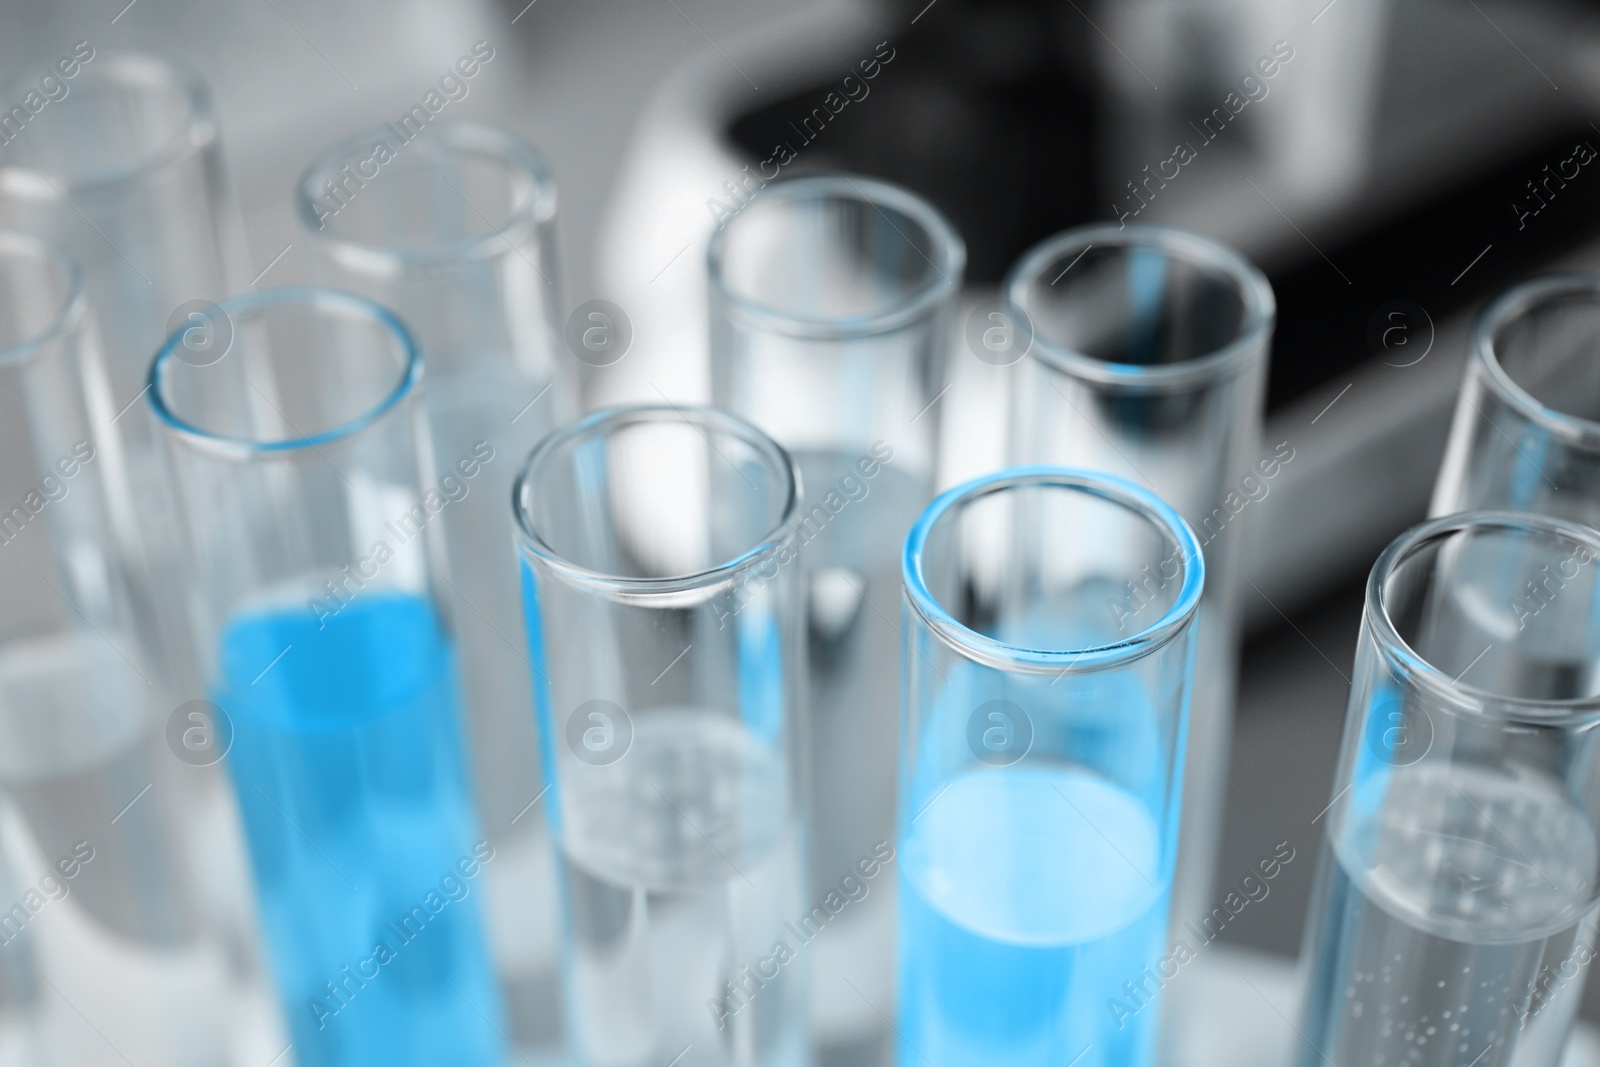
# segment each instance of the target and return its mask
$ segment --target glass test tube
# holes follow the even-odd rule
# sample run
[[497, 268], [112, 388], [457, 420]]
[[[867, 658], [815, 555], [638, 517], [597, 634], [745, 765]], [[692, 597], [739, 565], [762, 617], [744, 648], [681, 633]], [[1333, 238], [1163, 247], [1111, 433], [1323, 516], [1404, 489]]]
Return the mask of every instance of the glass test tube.
[[[819, 900], [877, 846], [888, 847], [893, 838], [897, 674], [898, 545], [933, 493], [946, 350], [965, 260], [964, 244], [934, 207], [902, 189], [862, 176], [796, 178], [767, 188], [712, 237], [709, 256], [713, 402], [750, 420], [790, 450], [810, 498], [801, 530], [809, 666], [807, 700], [812, 766], [811, 891]], [[818, 1036], [824, 1056], [836, 1053], [857, 1062], [887, 1063], [891, 1044], [883, 1013], [892, 1010], [893, 869], [884, 887], [838, 917], [835, 931], [819, 946], [814, 971]]]
[[[243, 231], [224, 172], [220, 136], [207, 85], [188, 71], [153, 56], [105, 51], [84, 41], [47, 73], [22, 72], [14, 90], [0, 90], [0, 99], [19, 102], [39, 88], [56, 88], [24, 124], [0, 125], [0, 225], [35, 234], [62, 247], [81, 269], [87, 300], [99, 323], [110, 412], [108, 429], [122, 439], [121, 490], [131, 502], [133, 522], [111, 532], [146, 572], [150, 608], [141, 620], [140, 637], [156, 642], [154, 666], [171, 681], [176, 704], [202, 696], [184, 590], [187, 575], [175, 498], [142, 395], [152, 355], [177, 325], [186, 326], [185, 344], [198, 355], [227, 342], [212, 310], [242, 279]], [[194, 766], [187, 775], [185, 809], [199, 847], [195, 862], [204, 865], [203, 905], [230, 928], [242, 974], [254, 983], [260, 975], [238, 818], [218, 767]]]
[[464, 460], [480, 468], [474, 478], [454, 477], [444, 488], [452, 501], [440, 516], [448, 555], [448, 582], [442, 592], [458, 642], [467, 732], [484, 834], [498, 853], [486, 875], [492, 937], [515, 1037], [528, 1050], [554, 1051], [561, 1043], [554, 877], [545, 821], [527, 812], [542, 788], [529, 670], [518, 635], [521, 613], [512, 523], [506, 507], [518, 463], [545, 434], [572, 415], [573, 392], [558, 354], [559, 293], [555, 233], [556, 191], [549, 169], [533, 147], [511, 133], [473, 123], [432, 126], [427, 135], [406, 143], [390, 126], [356, 136], [328, 150], [306, 171], [298, 190], [298, 213], [317, 255], [322, 280], [394, 308], [416, 340], [427, 368], [426, 396], [435, 455], [447, 467]]
[[1297, 1062], [1341, 1067], [1378, 1064], [1555, 1067], [1576, 1010], [1595, 936], [1600, 809], [1600, 588], [1596, 582], [1600, 535], [1566, 520], [1507, 512], [1472, 512], [1430, 521], [1399, 537], [1380, 557], [1369, 578], [1349, 705], [1302, 960], [1311, 970]]
[[1549, 514], [1591, 524], [1600, 521], [1600, 345], [1600, 272], [1570, 272], [1539, 278], [1514, 287], [1492, 303], [1476, 321], [1445, 458], [1437, 480], [1430, 513], [1435, 516], [1475, 509], [1502, 509]]
[[1014, 394], [1014, 460], [1033, 463], [1063, 463], [1107, 471], [1143, 484], [1178, 509], [1205, 547], [1207, 576], [1184, 785], [1182, 844], [1173, 893], [1174, 931], [1209, 912], [1222, 826], [1238, 664], [1239, 563], [1245, 538], [1239, 527], [1251, 503], [1263, 499], [1291, 448], [1264, 451], [1260, 438], [1262, 395], [1276, 304], [1266, 277], [1230, 249], [1192, 233], [1145, 225], [1078, 228], [1048, 240], [1023, 256], [1004, 283], [1002, 295], [1020, 338], [1030, 338], [1029, 373]]
[[17, 895], [0, 900], [0, 947], [6, 999], [30, 999], [48, 1062], [109, 1067], [134, 1062], [222, 1067], [236, 989], [225, 939], [203, 908], [194, 857], [216, 841], [196, 841], [185, 785], [198, 768], [172, 745], [172, 718], [182, 698], [161, 668], [159, 644], [150, 630], [148, 574], [116, 533], [133, 521], [121, 443], [111, 423], [116, 412], [96, 326], [77, 271], [63, 255], [33, 237], [0, 232], [0, 489], [0, 599], [8, 606], [0, 632], [0, 849]]
[[799, 707], [804, 661], [797, 538], [800, 488], [789, 455], [753, 427], [713, 408], [664, 406], [604, 409], [550, 436], [529, 457], [514, 493], [522, 547], [528, 643], [534, 664], [542, 757], [550, 790], [544, 805], [556, 844], [565, 914], [563, 971], [570, 1041], [583, 1067], [803, 1067], [810, 1064], [810, 941], [830, 917], [827, 908], [808, 911], [804, 899], [804, 740]]
[[479, 834], [460, 738], [457, 653], [433, 580], [435, 518], [450, 505], [445, 480], [472, 476], [474, 460], [440, 473], [432, 464], [419, 388], [421, 358], [397, 319], [363, 298], [324, 288], [262, 290], [221, 305], [233, 337], [229, 349], [197, 359], [174, 334], [151, 367], [149, 400], [164, 430], [189, 534], [187, 548], [208, 687], [233, 735], [226, 762], [244, 820], [269, 955], [299, 1067], [384, 1063], [488, 1065], [501, 1063], [498, 994], [483, 928], [479, 890], [496, 853]]
[[904, 548], [905, 642], [897, 843], [900, 872], [899, 964], [900, 1067], [1148, 1067], [1155, 1059], [1161, 980], [1149, 977], [1168, 957], [1169, 891], [1178, 849], [1180, 796], [1195, 641], [1193, 621], [1207, 576], [1196, 538], [1174, 510], [1147, 491], [1114, 476], [1062, 468], [1020, 466], [971, 481], [938, 497], [913, 527]]

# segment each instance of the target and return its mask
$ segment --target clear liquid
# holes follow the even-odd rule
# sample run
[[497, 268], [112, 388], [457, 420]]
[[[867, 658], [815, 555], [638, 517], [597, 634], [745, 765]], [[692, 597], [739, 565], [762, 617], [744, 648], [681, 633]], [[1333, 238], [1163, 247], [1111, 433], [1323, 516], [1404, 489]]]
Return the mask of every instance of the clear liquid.
[[[39, 1040], [52, 1062], [122, 1067], [128, 1060], [192, 1067], [216, 1067], [225, 1061], [225, 998], [233, 991], [221, 939], [200, 920], [180, 804], [162, 734], [154, 690], [99, 635], [64, 636], [14, 644], [0, 660], [0, 766], [9, 800], [0, 817], [0, 838], [9, 875], [0, 887], [0, 935], [7, 1005], [23, 997], [37, 1020]], [[58, 863], [91, 854], [63, 879]]]
[[414, 596], [366, 590], [318, 629], [316, 618], [302, 606], [238, 615], [229, 625], [220, 648], [225, 686], [215, 699], [232, 716], [236, 735], [228, 760], [246, 829], [267, 944], [299, 1067], [499, 1064], [502, 1056], [498, 999], [479, 913], [484, 869], [465, 877], [459, 862], [483, 858], [461, 753], [454, 656], [428, 603]]
[[[655, 711], [635, 717], [632, 746], [619, 762], [605, 767], [576, 766], [562, 787], [560, 864], [569, 916], [568, 1017], [581, 1064], [599, 1067], [804, 1067], [808, 1062], [808, 949], [786, 923], [800, 919], [801, 836], [789, 811], [780, 759], [742, 725], [721, 715], [683, 711]], [[774, 951], [781, 941], [792, 959]]]
[[[807, 569], [808, 711], [812, 773], [811, 894], [820, 900], [880, 842], [893, 842], [900, 672], [900, 557], [906, 535], [930, 497], [925, 481], [895, 468], [892, 459], [869, 480], [856, 465], [862, 453], [799, 451], [793, 454], [802, 476], [809, 515], [820, 505], [828, 517], [817, 516], [801, 532], [809, 537], [801, 553]], [[889, 866], [867, 897], [844, 912], [837, 926], [818, 947], [815, 975], [819, 1040], [877, 1042], [876, 1061], [887, 1060], [887, 1028], [875, 1009], [892, 1014], [893, 974], [891, 965], [895, 915], [894, 868]], [[867, 492], [853, 501], [839, 484], [846, 473]], [[828, 492], [836, 492], [837, 514], [826, 507]]]
[[[1139, 799], [1102, 778], [1077, 769], [1029, 765], [957, 776], [918, 816], [901, 848], [900, 1064], [939, 1067], [1065, 1067], [1142, 1067], [1152, 1061], [1158, 1006], [1147, 997], [1137, 1012], [1123, 988], [1164, 956], [1170, 868], [1163, 864], [1157, 825]], [[1110, 998], [1123, 998], [1131, 1013], [1110, 1011]]]
[[1531, 775], [1520, 778], [1463, 765], [1423, 764], [1380, 773], [1352, 791], [1345, 825], [1328, 833], [1338, 846], [1323, 846], [1317, 932], [1301, 1063], [1347, 1067], [1555, 1065], [1581, 993], [1580, 945], [1592, 944], [1597, 847], [1596, 830], [1556, 784]]

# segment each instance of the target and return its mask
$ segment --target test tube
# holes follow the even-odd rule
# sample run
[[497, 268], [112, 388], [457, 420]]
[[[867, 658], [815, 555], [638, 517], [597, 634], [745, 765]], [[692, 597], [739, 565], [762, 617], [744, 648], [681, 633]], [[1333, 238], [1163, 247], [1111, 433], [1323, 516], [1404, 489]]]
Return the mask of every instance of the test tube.
[[1310, 973], [1297, 1062], [1335, 1067], [1387, 1064], [1555, 1067], [1576, 1010], [1595, 937], [1600, 811], [1600, 747], [1600, 589], [1595, 578], [1600, 535], [1564, 519], [1507, 512], [1470, 512], [1429, 521], [1400, 536], [1380, 557], [1369, 578], [1346, 721], [1302, 957]]
[[452, 483], [451, 503], [440, 516], [447, 550], [447, 581], [441, 590], [458, 639], [467, 734], [483, 830], [498, 858], [485, 874], [490, 930], [515, 1038], [531, 1051], [559, 1049], [557, 906], [545, 820], [526, 813], [542, 788], [529, 671], [522, 644], [516, 548], [506, 507], [518, 463], [547, 432], [573, 414], [573, 391], [558, 353], [559, 282], [554, 227], [557, 191], [547, 166], [533, 147], [509, 132], [477, 124], [449, 123], [407, 142], [390, 126], [360, 134], [328, 150], [309, 167], [298, 187], [298, 212], [324, 281], [394, 308], [420, 347], [427, 371], [426, 399], [435, 454], [442, 462], [471, 461], [480, 472]]
[[186, 806], [195, 772], [170, 750], [172, 717], [182, 698], [161, 669], [159, 645], [149, 630], [147, 572], [114, 533], [133, 521], [103, 352], [79, 273], [60, 252], [30, 236], [0, 231], [0, 474], [0, 600], [7, 604], [0, 641], [0, 866], [9, 871], [0, 905], [0, 964], [7, 1008], [22, 999], [35, 1017], [45, 1062], [111, 1067], [129, 1062], [222, 1065], [239, 990], [225, 937], [204, 907], [194, 858], [217, 841], [203, 839]]
[[1502, 509], [1549, 514], [1591, 524], [1600, 521], [1600, 362], [1595, 355], [1600, 343], [1600, 272], [1568, 272], [1539, 278], [1514, 287], [1493, 302], [1475, 322], [1446, 454], [1436, 484], [1429, 514], [1436, 516], [1474, 509]]
[[799, 702], [804, 670], [798, 551], [799, 485], [789, 455], [753, 427], [713, 408], [647, 406], [604, 409], [550, 436], [530, 456], [516, 486], [528, 642], [533, 665], [547, 793], [543, 805], [556, 846], [565, 920], [563, 970], [569, 1041], [582, 1067], [803, 1067], [810, 1062], [810, 967], [814, 939], [834, 914], [835, 902], [804, 904], [804, 740]]
[[898, 817], [900, 1066], [1147, 1067], [1154, 1062], [1167, 943], [1170, 887], [1178, 848], [1180, 794], [1195, 642], [1194, 620], [1207, 576], [1195, 536], [1174, 510], [1148, 491], [1111, 475], [1054, 467], [1017, 467], [979, 478], [940, 495], [912, 528], [904, 549], [904, 675]]
[[[1209, 912], [1222, 826], [1239, 656], [1239, 564], [1251, 507], [1260, 507], [1293, 446], [1266, 448], [1261, 441], [1261, 406], [1276, 302], [1264, 275], [1228, 248], [1196, 234], [1148, 225], [1103, 226], [1070, 230], [1035, 247], [1014, 266], [1001, 291], [1019, 352], [1026, 352], [1024, 385], [1014, 390], [1014, 461], [1060, 463], [1110, 472], [1142, 484], [1178, 509], [1204, 546], [1207, 574], [1184, 783], [1182, 842], [1173, 892], [1174, 933]], [[1183, 993], [1175, 990], [1174, 1027], [1184, 1026]]]
[[[141, 399], [151, 356], [174, 329], [183, 326], [185, 343], [196, 358], [226, 342], [214, 305], [242, 281], [243, 232], [224, 172], [218, 127], [207, 85], [190, 72], [154, 56], [106, 51], [85, 40], [65, 56], [41, 59], [41, 70], [19, 71], [15, 89], [0, 90], [0, 99], [24, 102], [25, 120], [10, 111], [0, 123], [0, 226], [34, 234], [62, 248], [82, 271], [84, 294], [99, 324], [109, 415], [100, 425], [121, 439], [120, 491], [131, 504], [130, 521], [100, 534], [118, 539], [125, 558], [138, 560], [148, 598], [139, 625], [140, 638], [153, 643], [151, 666], [171, 682], [170, 710], [202, 695], [185, 592], [188, 574], [176, 504], [153, 423]], [[241, 966], [252, 982], [261, 977], [238, 818], [216, 766], [190, 768], [185, 812], [202, 844], [195, 861], [205, 866], [201, 905], [230, 927]]]
[[299, 1067], [340, 1067], [364, 1063], [489, 1065], [502, 1062], [498, 994], [483, 928], [479, 890], [496, 852], [479, 834], [460, 737], [456, 640], [434, 584], [436, 518], [452, 504], [448, 486], [473, 474], [471, 463], [439, 471], [432, 463], [420, 392], [421, 356], [393, 315], [363, 298], [327, 289], [289, 288], [258, 291], [220, 305], [232, 344], [198, 359], [175, 333], [151, 365], [149, 400], [162, 425], [188, 531], [187, 549], [208, 690], [232, 736], [226, 762], [243, 817], [270, 961]]
[[[928, 203], [898, 187], [858, 176], [826, 176], [783, 181], [767, 188], [712, 236], [709, 255], [713, 402], [755, 423], [789, 450], [808, 490], [808, 511], [800, 529], [809, 659], [807, 703], [812, 759], [811, 889], [820, 899], [877, 846], [893, 840], [899, 583], [897, 552], [907, 530], [933, 494], [945, 360], [965, 259], [964, 245], [946, 220]], [[827, 953], [819, 953], [814, 972], [819, 1041], [824, 1052], [884, 1064], [892, 1048], [887, 1024], [879, 1011], [892, 1005], [893, 869], [886, 887], [840, 916]]]

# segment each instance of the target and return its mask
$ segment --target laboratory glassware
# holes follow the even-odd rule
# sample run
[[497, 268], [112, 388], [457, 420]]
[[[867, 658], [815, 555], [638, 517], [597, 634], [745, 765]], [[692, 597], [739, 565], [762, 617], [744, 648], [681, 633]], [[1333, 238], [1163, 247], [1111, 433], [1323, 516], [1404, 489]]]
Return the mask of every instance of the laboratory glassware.
[[137, 540], [115, 536], [134, 521], [122, 445], [113, 423], [117, 412], [95, 320], [76, 267], [59, 251], [32, 236], [0, 231], [0, 423], [5, 437], [0, 481], [0, 598], [7, 606], [0, 639], [0, 845], [16, 894], [0, 902], [0, 946], [8, 1007], [20, 996], [30, 1000], [47, 1062], [111, 1066], [133, 1061], [221, 1067], [240, 990], [226, 935], [203, 904], [199, 854], [217, 845], [190, 816], [192, 777], [205, 771], [204, 745], [172, 749], [172, 724], [188, 694], [174, 687], [149, 624], [149, 571], [128, 550]]
[[1261, 442], [1261, 406], [1276, 302], [1264, 275], [1232, 251], [1199, 235], [1146, 225], [1104, 225], [1070, 230], [1035, 247], [1014, 266], [1003, 286], [1002, 299], [1026, 371], [1013, 395], [1014, 462], [1067, 464], [1107, 471], [1143, 484], [1179, 511], [1205, 548], [1207, 580], [1199, 631], [1192, 718], [1185, 765], [1182, 842], [1173, 891], [1174, 930], [1209, 911], [1223, 815], [1239, 653], [1239, 567], [1251, 505], [1259, 508], [1292, 445], [1266, 449]]
[[[478, 124], [446, 123], [405, 141], [394, 126], [367, 131], [330, 148], [309, 167], [299, 184], [297, 207], [321, 280], [394, 308], [422, 351], [434, 454], [463, 495], [440, 516], [447, 550], [444, 595], [458, 641], [465, 719], [483, 831], [498, 853], [487, 873], [490, 927], [515, 1037], [531, 1050], [553, 1051], [560, 1043], [554, 877], [545, 821], [524, 813], [541, 788], [529, 671], [521, 641], [517, 554], [507, 504], [518, 463], [545, 434], [572, 415], [573, 393], [559, 349], [560, 296], [555, 233], [556, 189], [548, 168], [535, 148], [510, 132]], [[471, 480], [448, 468], [464, 458], [480, 468]]]
[[1600, 598], [1596, 580], [1600, 538], [1592, 529], [1549, 516], [1480, 511], [1431, 520], [1402, 535], [1385, 550], [1369, 576], [1347, 715], [1323, 841], [1302, 959], [1310, 974], [1296, 1062], [1346, 1067], [1388, 1064], [1556, 1067], [1574, 1015], [1594, 942], [1600, 843], [1595, 828], [1600, 796], [1596, 739], [1600, 724]]
[[547, 790], [542, 804], [556, 844], [565, 920], [563, 972], [569, 1035], [578, 1062], [588, 1067], [801, 1067], [810, 1063], [810, 970], [818, 921], [805, 902], [804, 737], [800, 700], [804, 677], [797, 475], [787, 453], [749, 424], [716, 409], [670, 405], [604, 409], [548, 437], [529, 457], [514, 491], [523, 562], [523, 589]]
[[501, 1063], [501, 1010], [482, 918], [483, 880], [496, 852], [480, 834], [462, 747], [456, 642], [435, 581], [438, 516], [460, 502], [459, 479], [473, 477], [475, 457], [442, 476], [432, 463], [420, 390], [421, 356], [396, 318], [364, 298], [318, 287], [253, 292], [220, 305], [232, 335], [227, 350], [195, 356], [176, 332], [151, 365], [149, 400], [162, 426], [187, 528], [186, 547], [208, 692], [232, 735], [226, 762], [242, 814], [271, 964], [299, 1067], [364, 1063], [488, 1065]]
[[[898, 629], [898, 549], [916, 516], [933, 495], [944, 369], [965, 259], [964, 243], [932, 205], [898, 187], [857, 175], [805, 177], [772, 184], [723, 224], [710, 240], [709, 265], [713, 402], [742, 416], [773, 436], [794, 458], [809, 497], [801, 537], [809, 666], [807, 695], [812, 767], [811, 892], [822, 895], [875, 846], [893, 839]], [[819, 1039], [823, 1051], [887, 1061], [890, 1031], [880, 1014], [893, 1000], [894, 892], [872, 894], [839, 918], [836, 932], [818, 946], [814, 975]]]
[[1014, 467], [968, 482], [941, 495], [919, 518], [904, 545], [904, 676], [898, 810], [900, 1066], [1147, 1067], [1155, 1061], [1162, 983], [1146, 976], [1170, 961], [1167, 941], [1171, 882], [1178, 849], [1180, 796], [1198, 609], [1207, 575], [1196, 537], [1173, 509], [1151, 493], [1113, 475], [1056, 467]]
[[1600, 520], [1600, 347], [1600, 272], [1568, 272], [1537, 278], [1514, 287], [1494, 301], [1475, 321], [1445, 457], [1437, 480], [1429, 514], [1436, 516], [1474, 509], [1501, 509], [1548, 514], [1590, 524]]
[[[121, 552], [147, 572], [148, 607], [140, 621], [141, 637], [155, 643], [152, 666], [168, 678], [179, 701], [203, 697], [187, 614], [186, 567], [176, 506], [153, 423], [142, 401], [150, 359], [173, 329], [183, 325], [185, 344], [196, 356], [226, 344], [226, 327], [215, 315], [216, 302], [245, 280], [242, 227], [226, 176], [218, 127], [208, 86], [191, 72], [156, 56], [109, 51], [85, 40], [63, 56], [41, 57], [40, 71], [22, 71], [0, 99], [24, 102], [25, 122], [11, 111], [0, 125], [0, 225], [35, 234], [62, 247], [82, 272], [86, 298], [99, 323], [111, 419], [109, 429], [121, 438], [123, 461], [117, 474], [134, 521], [102, 532], [122, 542]], [[259, 956], [237, 813], [218, 767], [195, 765], [189, 770], [185, 810], [203, 844], [195, 860], [206, 867], [201, 905], [230, 928], [243, 978], [259, 981]]]

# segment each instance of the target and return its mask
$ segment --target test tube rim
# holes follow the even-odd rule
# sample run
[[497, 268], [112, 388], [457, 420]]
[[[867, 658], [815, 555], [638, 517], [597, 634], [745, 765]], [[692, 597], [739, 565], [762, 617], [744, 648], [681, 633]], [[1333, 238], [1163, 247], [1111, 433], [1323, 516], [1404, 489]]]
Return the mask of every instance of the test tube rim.
[[[1025, 252], [1007, 274], [1001, 285], [1002, 302], [1013, 315], [1030, 323], [1031, 354], [1041, 365], [1060, 373], [1099, 385], [1138, 391], [1166, 392], [1191, 388], [1245, 372], [1254, 360], [1265, 359], [1276, 320], [1276, 299], [1269, 280], [1254, 264], [1225, 244], [1185, 229], [1148, 223], [1115, 225], [1107, 223], [1075, 227], [1046, 239]], [[1026, 290], [1033, 280], [1075, 248], [1092, 246], [1153, 247], [1172, 257], [1219, 271], [1236, 285], [1244, 306], [1245, 320], [1237, 336], [1222, 348], [1192, 359], [1163, 364], [1132, 364], [1102, 360], [1050, 342], [1035, 329], [1026, 306]]]
[[163, 369], [176, 355], [174, 350], [188, 326], [179, 326], [163, 343], [152, 362], [147, 377], [146, 394], [150, 408], [160, 423], [178, 436], [212, 452], [242, 459], [270, 454], [287, 455], [312, 450], [350, 438], [377, 423], [409, 397], [420, 392], [424, 361], [410, 333], [394, 313], [374, 301], [350, 292], [322, 286], [285, 286], [254, 291], [228, 298], [217, 307], [236, 324], [250, 314], [282, 305], [300, 303], [337, 307], [367, 317], [388, 332], [402, 358], [397, 384], [378, 402], [354, 418], [314, 434], [275, 441], [261, 441], [216, 433], [187, 422], [172, 411], [163, 394]]
[[[133, 80], [162, 81], [187, 103], [188, 117], [178, 130], [149, 151], [128, 162], [96, 167], [71, 175], [0, 159], [0, 189], [11, 195], [41, 199], [63, 196], [63, 189], [90, 194], [102, 193], [106, 188], [135, 181], [206, 149], [217, 141], [218, 132], [209, 85], [198, 74], [165, 57], [139, 51], [119, 50], [109, 51], [81, 69], [80, 76], [111, 81], [106, 75], [133, 75]], [[1, 94], [14, 85], [33, 85], [25, 76], [17, 76], [0, 87]]]
[[[738, 323], [789, 336], [817, 340], [853, 340], [891, 333], [930, 314], [960, 291], [966, 260], [965, 242], [945, 216], [927, 200], [898, 185], [857, 174], [843, 172], [805, 175], [777, 180], [766, 185], [736, 216], [713, 232], [706, 254], [707, 276], [712, 291]], [[750, 212], [797, 200], [823, 199], [842, 193], [840, 198], [870, 204], [882, 213], [884, 205], [915, 220], [931, 238], [939, 262], [929, 259], [935, 275], [908, 295], [871, 314], [844, 316], [802, 316], [751, 298], [728, 285], [724, 265], [730, 229]]]
[[1402, 564], [1431, 543], [1465, 531], [1499, 528], [1526, 533], [1532, 531], [1567, 539], [1588, 548], [1600, 562], [1600, 533], [1583, 525], [1546, 514], [1492, 510], [1477, 510], [1446, 515], [1418, 524], [1395, 539], [1377, 559], [1366, 584], [1363, 619], [1377, 649], [1393, 670], [1456, 712], [1481, 715], [1498, 721], [1547, 728], [1575, 729], [1600, 722], [1600, 695], [1559, 700], [1525, 698], [1500, 694], [1455, 680], [1422, 657], [1402, 638], [1391, 619], [1385, 599], [1388, 582]]
[[[530, 451], [512, 486], [511, 501], [517, 538], [522, 548], [572, 584], [627, 598], [647, 598], [698, 591], [713, 592], [796, 541], [803, 495], [799, 472], [787, 450], [752, 424], [724, 410], [709, 405], [628, 403], [601, 408], [551, 433]], [[768, 459], [774, 467], [784, 473], [786, 485], [777, 523], [752, 547], [732, 559], [690, 574], [648, 578], [609, 574], [582, 566], [557, 553], [536, 529], [527, 509], [525, 487], [531, 484], [536, 467], [572, 439], [595, 433], [598, 426], [670, 419], [703, 429], [709, 425], [735, 435]]]
[[48, 263], [51, 269], [58, 271], [65, 288], [66, 297], [61, 306], [40, 331], [6, 348], [0, 348], [0, 368], [21, 365], [35, 358], [58, 340], [75, 332], [89, 312], [82, 274], [74, 261], [56, 245], [43, 239], [16, 231], [0, 229], [0, 254], [5, 254], [7, 249], [25, 249], [26, 253]]
[[1501, 294], [1483, 309], [1474, 322], [1469, 346], [1472, 359], [1491, 387], [1513, 409], [1563, 440], [1593, 450], [1600, 450], [1600, 422], [1564, 412], [1544, 404], [1516, 382], [1501, 363], [1495, 344], [1496, 334], [1502, 326], [1552, 298], [1571, 295], [1589, 295], [1600, 308], [1600, 271], [1573, 270], [1547, 274], [1519, 283]]
[[520, 243], [537, 244], [539, 229], [554, 220], [557, 210], [557, 189], [552, 168], [537, 147], [512, 131], [491, 124], [460, 120], [448, 120], [430, 126], [424, 148], [433, 152], [474, 148], [495, 155], [521, 169], [536, 191], [500, 226], [490, 222], [493, 232], [466, 240], [431, 246], [400, 246], [375, 244], [338, 234], [320, 224], [313, 207], [313, 183], [335, 159], [340, 159], [375, 136], [383, 136], [383, 127], [370, 128], [343, 138], [316, 155], [294, 186], [295, 213], [304, 231], [333, 259], [353, 261], [352, 265], [369, 272], [393, 275], [415, 266], [466, 260], [488, 260], [517, 253]]
[[[913, 525], [905, 541], [902, 557], [902, 582], [906, 601], [949, 648], [974, 662], [1004, 671], [1041, 674], [1083, 674], [1123, 668], [1152, 654], [1173, 641], [1197, 615], [1204, 589], [1205, 567], [1202, 549], [1191, 528], [1178, 512], [1157, 495], [1130, 481], [1105, 472], [1059, 466], [1012, 466], [973, 479], [946, 491], [933, 501]], [[1027, 648], [1002, 642], [971, 629], [953, 617], [929, 591], [923, 573], [923, 554], [928, 536], [940, 519], [955, 507], [990, 494], [1028, 485], [1045, 485], [1088, 493], [1134, 512], [1159, 529], [1180, 551], [1184, 579], [1175, 601], [1159, 619], [1121, 642], [1084, 649], [1059, 650]]]

